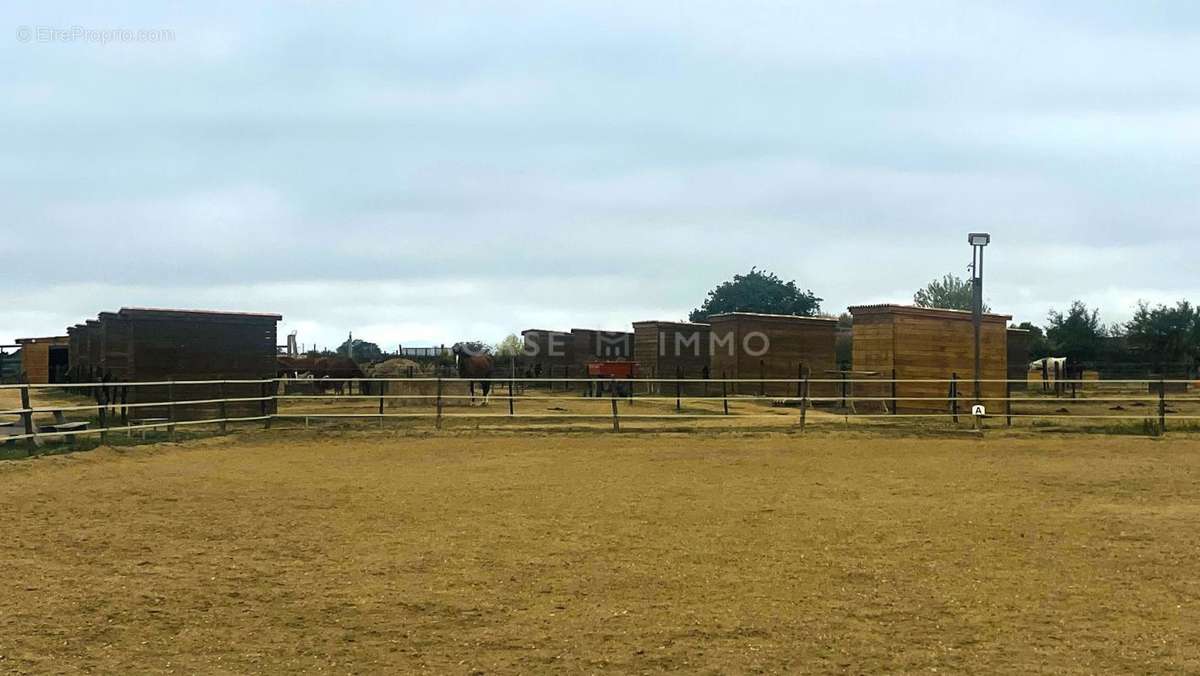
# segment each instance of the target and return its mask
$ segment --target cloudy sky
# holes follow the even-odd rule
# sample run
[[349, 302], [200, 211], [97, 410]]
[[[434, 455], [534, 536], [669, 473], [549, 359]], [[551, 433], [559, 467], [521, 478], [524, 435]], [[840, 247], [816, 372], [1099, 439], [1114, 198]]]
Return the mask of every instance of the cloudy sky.
[[681, 318], [717, 283], [756, 264], [813, 289], [832, 313], [850, 304], [909, 300], [917, 286], [948, 271], [965, 276], [970, 230], [989, 230], [986, 298], [994, 309], [1037, 322], [1077, 297], [1099, 307], [1106, 322], [1124, 320], [1136, 301], [1200, 300], [1200, 6], [1193, 2], [747, 2], [600, 2], [242, 3], [7, 3], [1, 11], [9, 32], [0, 42], [0, 194], [7, 209], [0, 225], [0, 340], [54, 333], [101, 310], [145, 306], [279, 312], [301, 342], [334, 345], [349, 331], [387, 346], [433, 344], [469, 337], [494, 340], [523, 328], [627, 327], [632, 320]]

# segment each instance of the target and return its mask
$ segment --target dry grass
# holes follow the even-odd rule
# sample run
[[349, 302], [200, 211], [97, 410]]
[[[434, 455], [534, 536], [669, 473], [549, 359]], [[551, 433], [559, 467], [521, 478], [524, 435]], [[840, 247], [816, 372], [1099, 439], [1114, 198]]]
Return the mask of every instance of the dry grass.
[[449, 672], [649, 671], [730, 672], [1195, 672], [1200, 669], [1200, 564], [1196, 558], [1200, 459], [1195, 441], [1097, 437], [965, 440], [896, 440], [858, 436], [442, 435], [318, 434], [276, 432], [118, 451], [113, 449], [0, 464], [0, 543], [0, 670], [19, 672]]

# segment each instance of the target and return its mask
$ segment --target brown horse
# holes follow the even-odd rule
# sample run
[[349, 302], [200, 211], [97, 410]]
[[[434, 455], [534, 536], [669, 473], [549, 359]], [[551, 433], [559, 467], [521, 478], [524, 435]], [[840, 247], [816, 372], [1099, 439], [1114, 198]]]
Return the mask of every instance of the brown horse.
[[349, 358], [339, 356], [331, 357], [289, 357], [279, 356], [277, 370], [280, 378], [296, 378], [302, 373], [307, 374], [313, 379], [313, 386], [322, 393], [332, 390], [339, 395], [344, 393], [348, 384], [357, 380], [362, 395], [367, 393], [363, 388], [366, 384], [360, 380], [366, 377], [359, 366]]
[[458, 343], [452, 347], [452, 352], [455, 356], [457, 364], [459, 378], [468, 380], [470, 398], [469, 402], [473, 405], [475, 394], [475, 382], [479, 382], [481, 386], [483, 395], [483, 406], [488, 404], [494, 368], [494, 360], [491, 355], [481, 351], [472, 349], [468, 344]]

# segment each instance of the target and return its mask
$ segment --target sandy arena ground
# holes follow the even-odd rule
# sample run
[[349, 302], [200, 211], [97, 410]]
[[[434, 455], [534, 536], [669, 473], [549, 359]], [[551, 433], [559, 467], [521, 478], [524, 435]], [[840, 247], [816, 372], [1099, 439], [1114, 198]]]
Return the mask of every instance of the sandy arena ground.
[[479, 435], [407, 436], [395, 433], [273, 432], [0, 462], [0, 672], [188, 673], [329, 672], [513, 673], [683, 670], [689, 672], [1193, 672], [1200, 670], [1200, 446], [1195, 440], [1083, 437], [969, 440], [895, 440], [853, 435]]

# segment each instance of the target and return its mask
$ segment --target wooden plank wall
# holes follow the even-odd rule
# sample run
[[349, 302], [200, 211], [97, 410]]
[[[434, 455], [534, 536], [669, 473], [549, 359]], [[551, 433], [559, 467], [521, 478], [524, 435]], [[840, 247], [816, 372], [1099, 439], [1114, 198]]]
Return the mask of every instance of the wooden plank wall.
[[98, 366], [101, 372], [101, 377], [108, 376], [110, 380], [117, 382], [129, 381], [128, 357], [129, 349], [129, 322], [116, 313], [106, 313], [99, 314], [100, 362]]
[[68, 354], [69, 362], [69, 372], [72, 380], [77, 380], [79, 361], [80, 339], [80, 332], [78, 326], [73, 326], [67, 328], [69, 352]]
[[522, 332], [528, 356], [524, 360], [528, 368], [536, 373], [536, 367], [541, 366], [541, 375], [545, 377], [564, 377], [564, 368], [570, 368], [570, 377], [577, 377], [583, 375], [577, 366], [574, 354], [575, 339], [571, 333], [551, 330], [530, 329]]
[[[877, 372], [879, 380], [890, 379], [895, 365], [895, 333], [892, 315], [874, 314], [854, 317], [852, 345], [852, 370], [858, 372]], [[881, 383], [855, 382], [853, 391], [854, 395], [866, 397], [890, 397], [892, 391], [890, 383]], [[876, 405], [865, 407], [869, 410], [882, 408]], [[867, 379], [867, 376], [855, 376], [856, 379]]]
[[582, 375], [586, 374], [586, 363], [599, 360], [624, 360], [633, 358], [633, 348], [634, 334], [627, 332], [616, 332], [577, 328], [571, 330], [572, 371]]
[[87, 320], [85, 324], [87, 337], [86, 352], [87, 365], [93, 372], [93, 380], [98, 380], [102, 377], [101, 366], [102, 339], [100, 331], [100, 322], [97, 320]]
[[[131, 381], [202, 380], [245, 380], [271, 378], [276, 375], [276, 321], [272, 319], [232, 318], [220, 315], [205, 318], [138, 314], [127, 315], [122, 310], [126, 334], [126, 372]], [[175, 385], [175, 400], [217, 398], [222, 394], [220, 385]], [[168, 386], [143, 386], [129, 389], [129, 402], [165, 401], [168, 397]], [[203, 416], [216, 416], [217, 404], [175, 407], [178, 419], [197, 419]], [[255, 384], [231, 384], [224, 386], [225, 397], [259, 397], [263, 387]], [[257, 416], [261, 407], [257, 401], [228, 404], [229, 415]], [[136, 417], [166, 417], [166, 408], [151, 407], [137, 410]]]
[[21, 357], [22, 369], [29, 383], [42, 384], [49, 382], [49, 343], [38, 342], [36, 343], [23, 343], [21, 349]]
[[[955, 373], [959, 379], [960, 410], [968, 411], [973, 398], [974, 353], [973, 324], [969, 313], [919, 309], [896, 306], [892, 309], [862, 308], [854, 312], [854, 370], [881, 371], [884, 378], [890, 377], [890, 369], [894, 367], [897, 378], [902, 380], [949, 379]], [[1007, 379], [1007, 316], [985, 315], [982, 331], [982, 380], [1002, 380]], [[900, 382], [896, 388], [899, 412], [944, 412], [949, 410], [948, 394], [949, 384], [944, 382], [928, 383]], [[990, 412], [1003, 411], [1006, 388], [1003, 382], [983, 383], [982, 395]], [[890, 396], [890, 385], [881, 384], [878, 393], [860, 386], [855, 390], [859, 396]], [[891, 340], [890, 367], [888, 353], [889, 326]], [[904, 400], [905, 396], [927, 400]]]
[[[819, 318], [774, 316], [749, 313], [731, 313], [711, 317], [712, 331], [712, 368], [715, 378], [723, 374], [732, 379], [798, 379], [800, 366], [814, 378], [821, 379], [833, 377], [824, 372], [836, 369], [836, 320]], [[729, 385], [733, 394], [793, 397], [797, 394], [797, 383], [764, 383], [744, 382]], [[835, 386], [826, 383], [811, 383], [810, 391], [811, 396], [830, 396]], [[765, 346], [768, 352], [757, 356], [751, 353], [761, 351]], [[765, 336], [765, 340], [753, 335], [757, 333]]]
[[[684, 379], [701, 379], [710, 374], [710, 326], [706, 324], [649, 321], [634, 323], [634, 360], [639, 363], [641, 378], [674, 378], [681, 373]], [[703, 384], [689, 384], [682, 388], [684, 393], [694, 396], [701, 395], [709, 391]], [[673, 393], [674, 387], [668, 383], [661, 383], [651, 389], [666, 394]]]
[[[896, 320], [896, 369], [898, 379], [947, 379], [956, 373], [960, 379], [959, 394], [963, 405], [968, 405], [973, 394], [974, 352], [973, 327], [970, 319], [938, 319], [898, 316]], [[982, 379], [1006, 379], [1007, 373], [1006, 328], [1004, 321], [984, 323], [982, 331]], [[947, 383], [900, 383], [897, 388], [899, 397], [946, 397], [948, 390]], [[944, 411], [948, 408], [945, 401], [900, 401], [900, 410]], [[982, 390], [984, 398], [1006, 396], [1003, 383], [984, 383]], [[1003, 408], [1003, 401], [984, 401], [993, 411]]]

